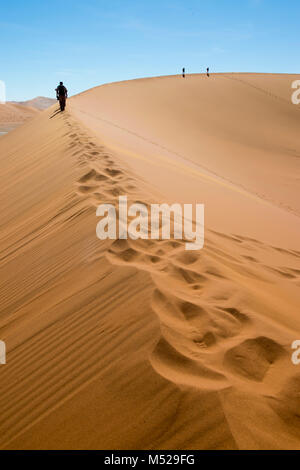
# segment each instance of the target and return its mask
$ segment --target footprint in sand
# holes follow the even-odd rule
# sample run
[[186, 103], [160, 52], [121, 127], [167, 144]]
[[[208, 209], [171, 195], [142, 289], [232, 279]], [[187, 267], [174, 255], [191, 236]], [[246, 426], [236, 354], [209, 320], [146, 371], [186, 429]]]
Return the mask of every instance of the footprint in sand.
[[84, 186], [79, 186], [78, 189], [78, 193], [83, 194], [87, 194], [91, 193], [97, 189], [97, 187], [96, 186], [92, 186], [82, 185]]
[[123, 173], [119, 170], [114, 169], [110, 168], [106, 168], [105, 171], [110, 177], [114, 177], [122, 174]]
[[100, 173], [96, 173], [95, 178], [94, 176], [95, 181], [102, 181], [100, 182], [106, 181], [108, 180], [107, 176], [104, 176], [106, 175]]
[[[216, 290], [208, 288], [204, 299], [202, 293], [204, 286], [213, 286], [224, 281], [229, 282], [220, 267], [224, 261], [234, 263], [241, 261], [229, 256], [212, 245], [208, 251], [213, 258], [206, 262], [201, 253], [187, 252], [184, 248], [184, 241], [174, 240], [115, 240], [111, 245], [106, 254], [107, 259], [113, 264], [120, 266], [128, 266], [148, 272], [152, 279], [155, 287], [151, 305], [153, 310], [161, 321], [161, 336], [150, 358], [151, 364], [159, 373], [170, 381], [196, 387], [220, 390], [230, 385], [229, 379], [231, 374], [247, 380], [262, 381], [273, 364], [285, 354], [285, 350], [273, 340], [264, 337], [249, 339], [226, 351], [224, 357], [224, 364], [221, 363], [223, 355], [219, 354], [219, 367], [208, 365], [207, 360], [226, 347], [228, 339], [240, 335], [251, 321], [248, 315], [229, 303], [234, 291], [234, 283], [228, 298], [221, 295], [216, 300]], [[92, 203], [107, 202], [129, 189], [136, 190], [135, 186], [123, 171], [113, 167], [114, 163], [109, 156], [96, 150], [94, 144], [88, 143], [88, 153], [85, 157], [87, 166], [89, 157], [100, 157], [78, 181], [78, 192], [83, 195], [92, 195]], [[234, 235], [232, 236], [216, 233], [222, 238], [240, 245], [259, 242]], [[283, 267], [283, 272], [295, 276], [300, 274]], [[247, 261], [257, 262], [256, 258], [245, 255]], [[218, 371], [225, 367], [224, 376]], [[122, 178], [122, 188], [118, 183]], [[220, 260], [215, 264], [214, 259]], [[76, 134], [70, 136], [75, 139]], [[224, 303], [220, 305], [222, 298]]]
[[88, 180], [94, 179], [97, 175], [96, 171], [93, 169], [79, 179], [78, 182], [80, 183], [84, 183], [90, 181]]
[[248, 339], [237, 346], [227, 351], [224, 357], [224, 366], [230, 370], [233, 373], [253, 381], [262, 381], [270, 368], [277, 360], [287, 354], [283, 347], [271, 339], [266, 337], [259, 337], [252, 339]]
[[154, 369], [162, 376], [171, 382], [195, 388], [211, 390], [220, 390], [229, 386], [225, 376], [202, 364], [197, 360], [187, 357], [181, 353], [162, 337], [159, 341], [150, 357], [150, 361]]
[[126, 265], [130, 264], [134, 267], [147, 271], [151, 272], [155, 269], [156, 270], [160, 270], [164, 268], [165, 264], [163, 259], [158, 256], [152, 255], [147, 253], [131, 247], [129, 240], [116, 240], [108, 251], [107, 256], [108, 260], [113, 264], [122, 265]]
[[236, 319], [240, 322], [243, 323], [247, 323], [250, 321], [249, 316], [242, 312], [236, 308], [232, 307], [219, 307], [220, 310], [222, 310]]

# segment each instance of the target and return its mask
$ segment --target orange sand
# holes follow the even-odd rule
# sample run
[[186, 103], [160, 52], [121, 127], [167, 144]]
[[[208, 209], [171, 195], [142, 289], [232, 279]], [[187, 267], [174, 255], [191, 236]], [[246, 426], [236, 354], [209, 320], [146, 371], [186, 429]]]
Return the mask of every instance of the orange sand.
[[[300, 175], [299, 106], [291, 105], [291, 84], [297, 75], [219, 74], [210, 76], [164, 77], [111, 84], [95, 88], [70, 99], [65, 113], [57, 113], [57, 104], [0, 139], [1, 195], [0, 339], [7, 344], [7, 364], [0, 367], [0, 448], [10, 449], [300, 449], [300, 368], [291, 363], [291, 343], [300, 337], [300, 199]], [[96, 238], [96, 206], [103, 202], [117, 203], [118, 195], [128, 195], [129, 202], [158, 202], [205, 203], [205, 249], [195, 252], [186, 252], [182, 241], [101, 241]]]

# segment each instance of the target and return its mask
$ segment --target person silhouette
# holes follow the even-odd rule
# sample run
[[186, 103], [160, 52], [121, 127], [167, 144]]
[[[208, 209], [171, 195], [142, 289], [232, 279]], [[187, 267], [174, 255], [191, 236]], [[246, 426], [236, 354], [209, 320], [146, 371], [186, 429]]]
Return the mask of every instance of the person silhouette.
[[185, 68], [183, 68], [182, 71], [182, 77], [185, 78]]
[[57, 100], [59, 101], [61, 111], [64, 111], [66, 104], [66, 100], [68, 96], [68, 92], [66, 88], [63, 84], [63, 82], [60, 82], [60, 83], [56, 89], [55, 88]]
[[210, 76], [209, 71], [209, 66], [207, 69], [207, 76], [209, 77]]

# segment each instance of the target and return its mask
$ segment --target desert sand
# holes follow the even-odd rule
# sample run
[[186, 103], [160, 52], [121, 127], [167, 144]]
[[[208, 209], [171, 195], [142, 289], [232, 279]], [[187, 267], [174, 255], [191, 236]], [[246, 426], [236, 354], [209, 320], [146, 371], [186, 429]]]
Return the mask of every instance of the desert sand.
[[[299, 75], [218, 74], [209, 76], [197, 75], [161, 77], [109, 84], [92, 89], [69, 99], [65, 113], [58, 112], [56, 104], [0, 139], [1, 197], [0, 339], [7, 343], [7, 364], [0, 367], [0, 449], [300, 449], [300, 366], [293, 365], [291, 343], [300, 338], [300, 172], [299, 107], [291, 103], [291, 84]], [[118, 195], [127, 195], [130, 202], [205, 203], [205, 245], [202, 251], [187, 252], [182, 240], [99, 240], [96, 236], [96, 207], [101, 203], [117, 203]]]
[[22, 102], [7, 102], [4, 104], [0, 104], [0, 134], [9, 132], [15, 129], [33, 117], [37, 115], [38, 112], [48, 108], [54, 104], [56, 100], [50, 98], [42, 97], [36, 97], [34, 99]]
[[0, 104], [0, 132], [8, 132], [18, 127], [22, 124], [36, 115], [38, 111], [35, 108], [28, 106], [25, 107], [17, 103], [8, 102], [5, 104]]

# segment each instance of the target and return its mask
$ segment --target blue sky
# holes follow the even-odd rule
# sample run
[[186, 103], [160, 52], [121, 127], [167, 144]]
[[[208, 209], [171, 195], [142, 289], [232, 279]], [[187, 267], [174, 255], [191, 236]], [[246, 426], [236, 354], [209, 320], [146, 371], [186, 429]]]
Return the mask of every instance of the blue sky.
[[94, 0], [16, 0], [1, 2], [0, 27], [1, 61], [0, 66], [0, 79], [6, 82], [8, 100], [18, 100], [29, 99], [39, 95], [53, 96], [57, 81], [64, 80], [71, 95], [104, 83], [148, 76], [166, 75], [178, 73], [184, 65], [188, 72], [203, 72], [207, 65], [215, 72], [261, 72], [300, 73], [299, 53], [300, 49], [299, 21], [300, 15], [300, 0]]

